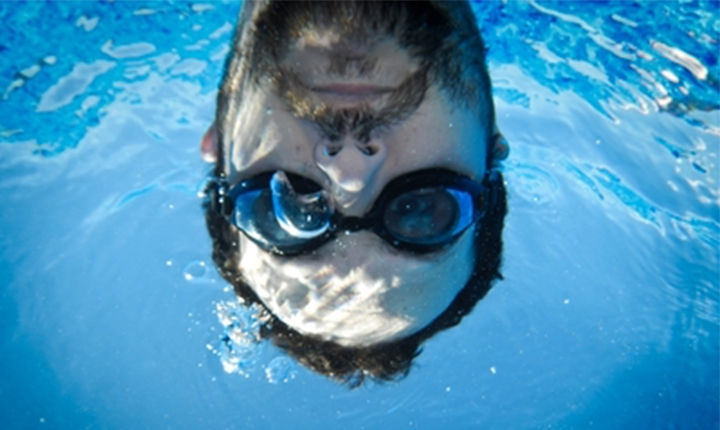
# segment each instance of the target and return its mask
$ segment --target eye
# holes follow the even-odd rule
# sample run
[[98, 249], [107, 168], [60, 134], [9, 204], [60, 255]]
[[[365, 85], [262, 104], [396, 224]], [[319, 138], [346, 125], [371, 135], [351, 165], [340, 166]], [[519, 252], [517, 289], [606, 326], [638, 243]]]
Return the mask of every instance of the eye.
[[385, 210], [384, 221], [387, 229], [393, 233], [399, 239], [431, 243], [443, 240], [453, 232], [459, 216], [459, 206], [453, 195], [443, 188], [424, 188], [405, 193], [392, 200]]

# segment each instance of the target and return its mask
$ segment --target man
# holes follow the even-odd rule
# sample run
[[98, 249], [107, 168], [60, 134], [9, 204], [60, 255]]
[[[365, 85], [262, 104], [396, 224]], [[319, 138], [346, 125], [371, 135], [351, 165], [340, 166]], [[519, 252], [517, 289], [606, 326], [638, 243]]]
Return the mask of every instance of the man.
[[485, 64], [484, 48], [472, 11], [466, 2], [333, 2], [244, 2], [220, 90], [215, 122], [202, 141], [203, 158], [217, 164], [206, 215], [219, 269], [246, 301], [260, 304], [266, 317], [266, 335], [312, 369], [356, 385], [367, 375], [386, 379], [405, 374], [421, 343], [438, 331], [456, 324], [488, 290], [493, 279], [499, 276], [502, 224], [505, 213], [505, 193], [500, 174], [492, 167], [507, 154], [507, 144], [496, 131], [490, 83]]

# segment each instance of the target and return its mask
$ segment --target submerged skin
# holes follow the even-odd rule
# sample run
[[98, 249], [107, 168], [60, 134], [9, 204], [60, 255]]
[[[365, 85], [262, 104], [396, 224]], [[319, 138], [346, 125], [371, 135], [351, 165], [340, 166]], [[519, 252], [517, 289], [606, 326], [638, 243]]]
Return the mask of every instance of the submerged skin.
[[[233, 98], [203, 139], [202, 150], [204, 160], [219, 161], [218, 168], [231, 185], [264, 172], [280, 170], [304, 176], [324, 187], [336, 209], [348, 216], [365, 216], [384, 187], [395, 177], [422, 169], [441, 167], [482, 182], [491, 157], [499, 160], [507, 154], [507, 146], [494, 127], [494, 115], [486, 104], [460, 103], [444, 85], [442, 79], [425, 79], [427, 63], [389, 34], [359, 35], [343, 26], [332, 24], [300, 27], [285, 39], [276, 56], [266, 60], [271, 66], [254, 71], [241, 60], [229, 61], [227, 76], [221, 91], [242, 93], [242, 98]], [[241, 250], [238, 268], [247, 284], [274, 315], [295, 331], [346, 347], [363, 347], [396, 341], [420, 331], [445, 310], [470, 278], [474, 259], [472, 227], [453, 244], [433, 254], [418, 255], [398, 250], [369, 231], [341, 234], [312, 253], [293, 257], [278, 256], [261, 249], [239, 232], [237, 245]], [[251, 51], [255, 27], [264, 7], [248, 2], [242, 13], [237, 52]], [[383, 119], [374, 127], [328, 126], [327, 117], [342, 119], [347, 112]]]

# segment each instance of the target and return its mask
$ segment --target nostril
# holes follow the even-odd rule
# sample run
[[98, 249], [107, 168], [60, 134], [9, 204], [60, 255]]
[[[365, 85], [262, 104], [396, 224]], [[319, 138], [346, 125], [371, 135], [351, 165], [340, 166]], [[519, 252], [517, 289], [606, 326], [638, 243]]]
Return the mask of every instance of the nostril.
[[376, 146], [378, 145], [366, 144], [362, 144], [364, 145], [357, 145], [358, 149], [365, 155], [368, 156], [372, 156], [376, 154], [379, 150], [380, 149]]
[[333, 157], [337, 155], [342, 149], [342, 145], [326, 145], [323, 150], [323, 151], [326, 156]]

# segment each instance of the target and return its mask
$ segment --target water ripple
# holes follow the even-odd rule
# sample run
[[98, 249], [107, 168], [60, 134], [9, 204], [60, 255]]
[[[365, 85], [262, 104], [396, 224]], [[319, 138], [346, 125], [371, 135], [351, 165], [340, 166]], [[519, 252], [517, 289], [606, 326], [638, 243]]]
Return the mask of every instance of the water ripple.
[[145, 56], [156, 51], [156, 47], [152, 44], [145, 42], [130, 43], [130, 44], [118, 46], [114, 46], [113, 41], [109, 39], [100, 49], [100, 51], [113, 58], [118, 59], [135, 58]]
[[[719, 16], [704, 9], [716, 8], [702, 1], [700, 7], [690, 3], [619, 3], [605, 5], [595, 14], [578, 2], [539, 3], [505, 2], [499, 12], [488, 4], [476, 4], [481, 21], [493, 24], [484, 28], [490, 51], [488, 58], [501, 64], [515, 64], [524, 72], [535, 77], [543, 86], [556, 92], [571, 91], [580, 94], [603, 115], [615, 120], [614, 110], [632, 108], [645, 113], [663, 111], [679, 117], [693, 125], [717, 132], [717, 115], [708, 118], [704, 113], [720, 110], [720, 64], [717, 53], [720, 41], [714, 28], [720, 28]], [[536, 25], [521, 25], [525, 20]], [[519, 39], [526, 43], [518, 44], [512, 42]]]
[[558, 191], [558, 184], [550, 172], [543, 169], [535, 165], [520, 162], [516, 163], [509, 163], [506, 168], [508, 178], [508, 182], [512, 184], [514, 194], [529, 202], [539, 205], [544, 205], [555, 199]]
[[[138, 94], [127, 94], [122, 84], [151, 80], [156, 76], [163, 81], [177, 80], [180, 75], [184, 81], [194, 83], [204, 95], [214, 93], [224, 60], [224, 54], [233, 26], [227, 21], [234, 16], [239, 4], [221, 7], [189, 3], [159, 3], [151, 8], [144, 8], [133, 2], [114, 3], [110, 14], [105, 4], [88, 2], [29, 2], [17, 7], [0, 7], [0, 16], [9, 29], [25, 28], [28, 22], [39, 22], [45, 25], [38, 31], [12, 31], [4, 33], [5, 39], [0, 42], [0, 50], [5, 51], [0, 58], [0, 89], [3, 93], [2, 108], [6, 114], [0, 121], [0, 143], [7, 144], [35, 141], [39, 147], [35, 155], [51, 157], [78, 146], [87, 134], [117, 101], [143, 103]], [[205, 43], [178, 47], [178, 40], [201, 40]], [[49, 16], [72, 25], [50, 25]], [[29, 105], [34, 106], [38, 115], [27, 115]], [[74, 43], [47, 43], [48, 40], [68, 40]]]
[[96, 78], [115, 67], [116, 63], [102, 60], [98, 60], [90, 64], [86, 64], [82, 63], [76, 64], [71, 73], [62, 77], [42, 95], [35, 112], [41, 113], [54, 111], [71, 103], [75, 98], [84, 93]]
[[[654, 49], [664, 57], [675, 63], [680, 65], [692, 73], [698, 80], [706, 80], [708, 77], [708, 69], [697, 59], [685, 52], [677, 48], [672, 47], [660, 42], [655, 41], [651, 43], [652, 48]], [[679, 80], [676, 76], [674, 79], [677, 83]]]
[[657, 210], [653, 205], [648, 202], [635, 191], [625, 185], [619, 177], [606, 168], [599, 168], [595, 176], [595, 180], [602, 186], [613, 194], [629, 209], [639, 217], [659, 228], [662, 228], [657, 217]]

